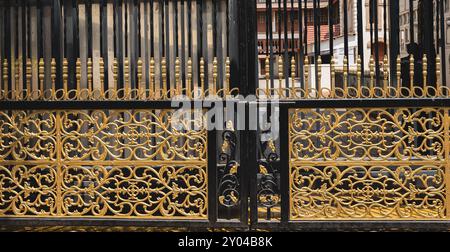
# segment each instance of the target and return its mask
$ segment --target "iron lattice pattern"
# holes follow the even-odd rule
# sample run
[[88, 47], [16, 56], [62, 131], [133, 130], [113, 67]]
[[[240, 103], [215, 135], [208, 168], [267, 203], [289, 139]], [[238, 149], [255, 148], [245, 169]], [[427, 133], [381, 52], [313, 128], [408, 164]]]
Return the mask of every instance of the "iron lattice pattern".
[[0, 216], [23, 217], [33, 216], [60, 217], [78, 217], [144, 218], [155, 219], [162, 218], [203, 219], [207, 218], [207, 134], [200, 121], [191, 119], [190, 112], [178, 115], [180, 124], [200, 126], [189, 128], [174, 128], [171, 123], [176, 116], [174, 110], [145, 110], [128, 111], [124, 110], [64, 111], [16, 111], [0, 112]]
[[294, 109], [290, 111], [290, 192], [291, 196], [290, 213], [292, 220], [317, 219], [437, 219], [446, 218], [446, 210], [448, 206], [448, 193], [446, 187], [449, 180], [448, 161], [449, 119], [447, 110], [434, 108], [420, 108], [414, 109], [404, 108], [392, 109], [386, 108], [368, 109], [356, 108], [354, 109]]

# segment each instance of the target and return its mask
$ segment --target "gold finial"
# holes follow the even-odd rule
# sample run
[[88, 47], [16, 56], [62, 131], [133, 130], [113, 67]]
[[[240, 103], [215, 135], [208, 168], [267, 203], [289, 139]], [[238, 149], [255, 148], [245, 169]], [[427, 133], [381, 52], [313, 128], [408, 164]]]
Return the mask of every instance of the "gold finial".
[[400, 94], [400, 90], [402, 85], [401, 80], [401, 60], [400, 55], [397, 56], [396, 65], [396, 69], [397, 85], [397, 90], [398, 90], [397, 92], [399, 96]]
[[88, 84], [88, 88], [91, 92], [93, 89], [92, 83], [93, 73], [93, 68], [92, 70], [93, 63], [91, 58], [89, 58], [87, 64], [87, 74]]
[[358, 55], [357, 60], [357, 93], [358, 93], [357, 95], [359, 98], [361, 90], [362, 86], [361, 87], [362, 79], [362, 64], [361, 57], [362, 56]]
[[175, 82], [177, 95], [181, 95], [182, 86], [181, 77], [181, 62], [179, 58], [180, 57], [176, 57], [175, 62]]
[[51, 63], [51, 72], [52, 88], [52, 94], [54, 94], [56, 87], [55, 83], [56, 79], [56, 62], [55, 58], [52, 58]]
[[125, 92], [128, 97], [129, 93], [129, 88], [130, 90], [129, 81], [130, 73], [129, 64], [129, 60], [130, 59], [126, 58], [124, 60], [124, 71], [125, 87]]
[[99, 58], [99, 63], [100, 79], [100, 84], [101, 94], [104, 94], [104, 87], [105, 71], [105, 67], [104, 60], [103, 58]]
[[205, 62], [203, 57], [201, 57], [200, 62], [200, 72], [201, 88], [201, 95], [204, 91], [205, 77]]
[[291, 60], [291, 73], [292, 89], [294, 92], [291, 93], [294, 93], [295, 91], [295, 85], [296, 71], [296, 64], [295, 57], [292, 57]]
[[67, 58], [64, 58], [63, 61], [63, 84], [64, 94], [67, 94], [68, 88], [68, 62]]
[[308, 97], [309, 95], [309, 57], [307, 56], [306, 55], [304, 63], [304, 67], [305, 87], [305, 97]]
[[139, 98], [140, 98], [144, 91], [142, 90], [146, 90], [143, 87], [142, 83], [143, 75], [143, 62], [140, 57], [137, 62], [137, 75], [138, 79], [137, 80], [137, 86], [140, 92]]
[[20, 78], [20, 72], [21, 58], [20, 58], [15, 61], [15, 81], [16, 91], [20, 91], [22, 89], [20, 85], [19, 76]]
[[3, 83], [5, 92], [8, 92], [8, 60], [6, 59], [4, 59], [3, 64]]
[[423, 83], [424, 91], [428, 90], [426, 89], [427, 85], [427, 69], [428, 67], [427, 56], [425, 53], [423, 56], [422, 62], [423, 61], [422, 69], [423, 79]]
[[265, 63], [265, 72], [266, 88], [266, 94], [269, 94], [270, 90], [270, 57], [268, 56], [266, 56]]
[[370, 67], [369, 65], [370, 71], [370, 89], [372, 90], [374, 86], [374, 79], [375, 73], [374, 71], [375, 65], [373, 56], [371, 54], [370, 59]]
[[26, 79], [27, 93], [30, 94], [31, 94], [31, 87], [32, 71], [32, 63], [30, 58], [28, 58], [26, 62]]
[[113, 65], [113, 74], [115, 89], [116, 91], [118, 88], [118, 62], [117, 58], [114, 58]]
[[217, 87], [218, 71], [218, 64], [217, 57], [214, 57], [213, 62], [213, 81], [212, 90], [213, 94], [216, 94]]
[[78, 95], [79, 95], [81, 88], [81, 62], [80, 58], [77, 58], [76, 65], [76, 77], [77, 87], [77, 91]]
[[335, 88], [335, 60], [333, 56], [331, 56], [330, 63], [330, 67], [331, 83], [331, 89], [334, 94]]
[[150, 61], [150, 96], [153, 97], [154, 97], [155, 81], [155, 61], [153, 57], [152, 57]]
[[410, 93], [412, 97], [414, 94], [414, 57], [411, 53], [410, 60]]
[[167, 74], [166, 70], [167, 66], [166, 58], [164, 56], [161, 61], [161, 73], [163, 84], [163, 97], [166, 97], [167, 93]]
[[344, 91], [344, 95], [347, 96], [349, 92], [348, 89], [348, 58], [345, 54], [344, 56], [343, 61], [343, 79]]
[[193, 97], [192, 96], [192, 88], [191, 90], [193, 73], [192, 63], [192, 59], [190, 57], [187, 62], [187, 87], [186, 91], [189, 98]]
[[39, 76], [40, 88], [39, 86], [40, 91], [40, 95], [43, 95], [44, 91], [44, 87], [45, 73], [45, 63], [43, 58], [40, 58], [39, 62], [39, 66], [38, 68], [39, 72]]
[[283, 87], [282, 82], [284, 77], [283, 68], [283, 57], [284, 56], [280, 55], [278, 61], [278, 69], [279, 85], [279, 95], [282, 96], [283, 92]]
[[383, 66], [383, 70], [384, 84], [383, 83], [384, 91], [384, 95], [387, 96], [388, 96], [388, 92], [389, 78], [389, 74], [388, 70], [389, 68], [389, 64], [387, 55], [384, 56]]
[[317, 91], [320, 97], [322, 93], [321, 81], [322, 75], [322, 62], [321, 55], [319, 55], [317, 61], [317, 69], [318, 77], [316, 87], [317, 85]]
[[225, 95], [228, 95], [230, 90], [230, 86], [231, 70], [231, 64], [230, 59], [228, 56], [226, 59], [225, 66], [225, 70], [226, 74], [225, 75], [226, 79], [225, 84]]
[[438, 96], [442, 95], [441, 88], [442, 85], [441, 80], [441, 60], [439, 54], [438, 54], [436, 58], [436, 84], [438, 95]]

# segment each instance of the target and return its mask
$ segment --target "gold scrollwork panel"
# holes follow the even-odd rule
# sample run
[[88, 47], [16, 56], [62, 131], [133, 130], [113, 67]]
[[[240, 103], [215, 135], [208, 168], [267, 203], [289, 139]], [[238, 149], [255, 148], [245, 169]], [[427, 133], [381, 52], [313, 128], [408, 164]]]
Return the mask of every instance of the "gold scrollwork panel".
[[[170, 219], [207, 219], [207, 134], [202, 124], [203, 117], [193, 117], [191, 112], [179, 113], [172, 110], [142, 111], [102, 110], [88, 111], [46, 111], [36, 112], [16, 111], [0, 112], [0, 217], [30, 217], [34, 216], [57, 217], [88, 217]], [[172, 124], [173, 120], [178, 120], [178, 124]]]
[[420, 166], [416, 167], [406, 166], [372, 166], [368, 167], [362, 166], [341, 167], [335, 166], [300, 166], [294, 165], [291, 169], [291, 218], [295, 220], [310, 219], [434, 219], [445, 218], [446, 203], [445, 168], [436, 166]]
[[290, 132], [291, 154], [292, 160], [316, 161], [385, 161], [389, 160], [402, 161], [410, 160], [444, 161], [444, 109], [424, 108], [412, 109], [404, 108], [396, 109], [378, 108], [368, 109], [358, 108], [356, 109], [325, 109], [321, 110], [301, 109], [294, 110], [290, 118]]
[[290, 114], [290, 213], [291, 220], [372, 219], [442, 219], [448, 216], [448, 197], [447, 186], [449, 179], [447, 164], [448, 160], [448, 114], [445, 109], [435, 108], [357, 108], [353, 109], [291, 109]]

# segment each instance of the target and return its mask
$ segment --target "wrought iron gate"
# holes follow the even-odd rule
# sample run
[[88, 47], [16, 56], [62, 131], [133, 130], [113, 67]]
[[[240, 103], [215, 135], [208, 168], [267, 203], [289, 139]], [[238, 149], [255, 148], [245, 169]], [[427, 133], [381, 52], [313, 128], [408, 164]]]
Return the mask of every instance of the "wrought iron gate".
[[[429, 226], [448, 228], [450, 224], [450, 138], [448, 69], [449, 57], [445, 34], [450, 16], [448, 4], [445, 0], [404, 2], [383, 0], [358, 1], [354, 0], [119, 0], [85, 1], [70, 0], [12, 1], [0, 1], [0, 74], [0, 225], [123, 225], [289, 229], [352, 225], [415, 226], [425, 223]], [[262, 118], [269, 118], [270, 127], [262, 124]], [[214, 122], [217, 127], [209, 128], [204, 122]], [[222, 119], [214, 111], [224, 112]]]

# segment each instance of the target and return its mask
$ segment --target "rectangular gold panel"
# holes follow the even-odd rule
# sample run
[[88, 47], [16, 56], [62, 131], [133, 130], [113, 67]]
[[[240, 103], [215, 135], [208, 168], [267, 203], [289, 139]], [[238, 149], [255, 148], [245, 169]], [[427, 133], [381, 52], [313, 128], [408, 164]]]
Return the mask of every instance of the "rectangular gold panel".
[[447, 217], [448, 201], [447, 197], [448, 175], [446, 169], [448, 158], [448, 130], [446, 121], [448, 117], [444, 108], [355, 108], [353, 109], [290, 109], [289, 135], [290, 149], [290, 216], [292, 220], [325, 220], [360, 219], [364, 220], [395, 219], [442, 219]]
[[[181, 219], [207, 219], [207, 133], [203, 125], [203, 117], [195, 119], [190, 112], [176, 114], [174, 110], [122, 110], [64, 111], [14, 111], [0, 112], [0, 217], [94, 217], [164, 219], [168, 218]], [[176, 118], [178, 123], [172, 124]], [[197, 126], [190, 128], [182, 126]]]

